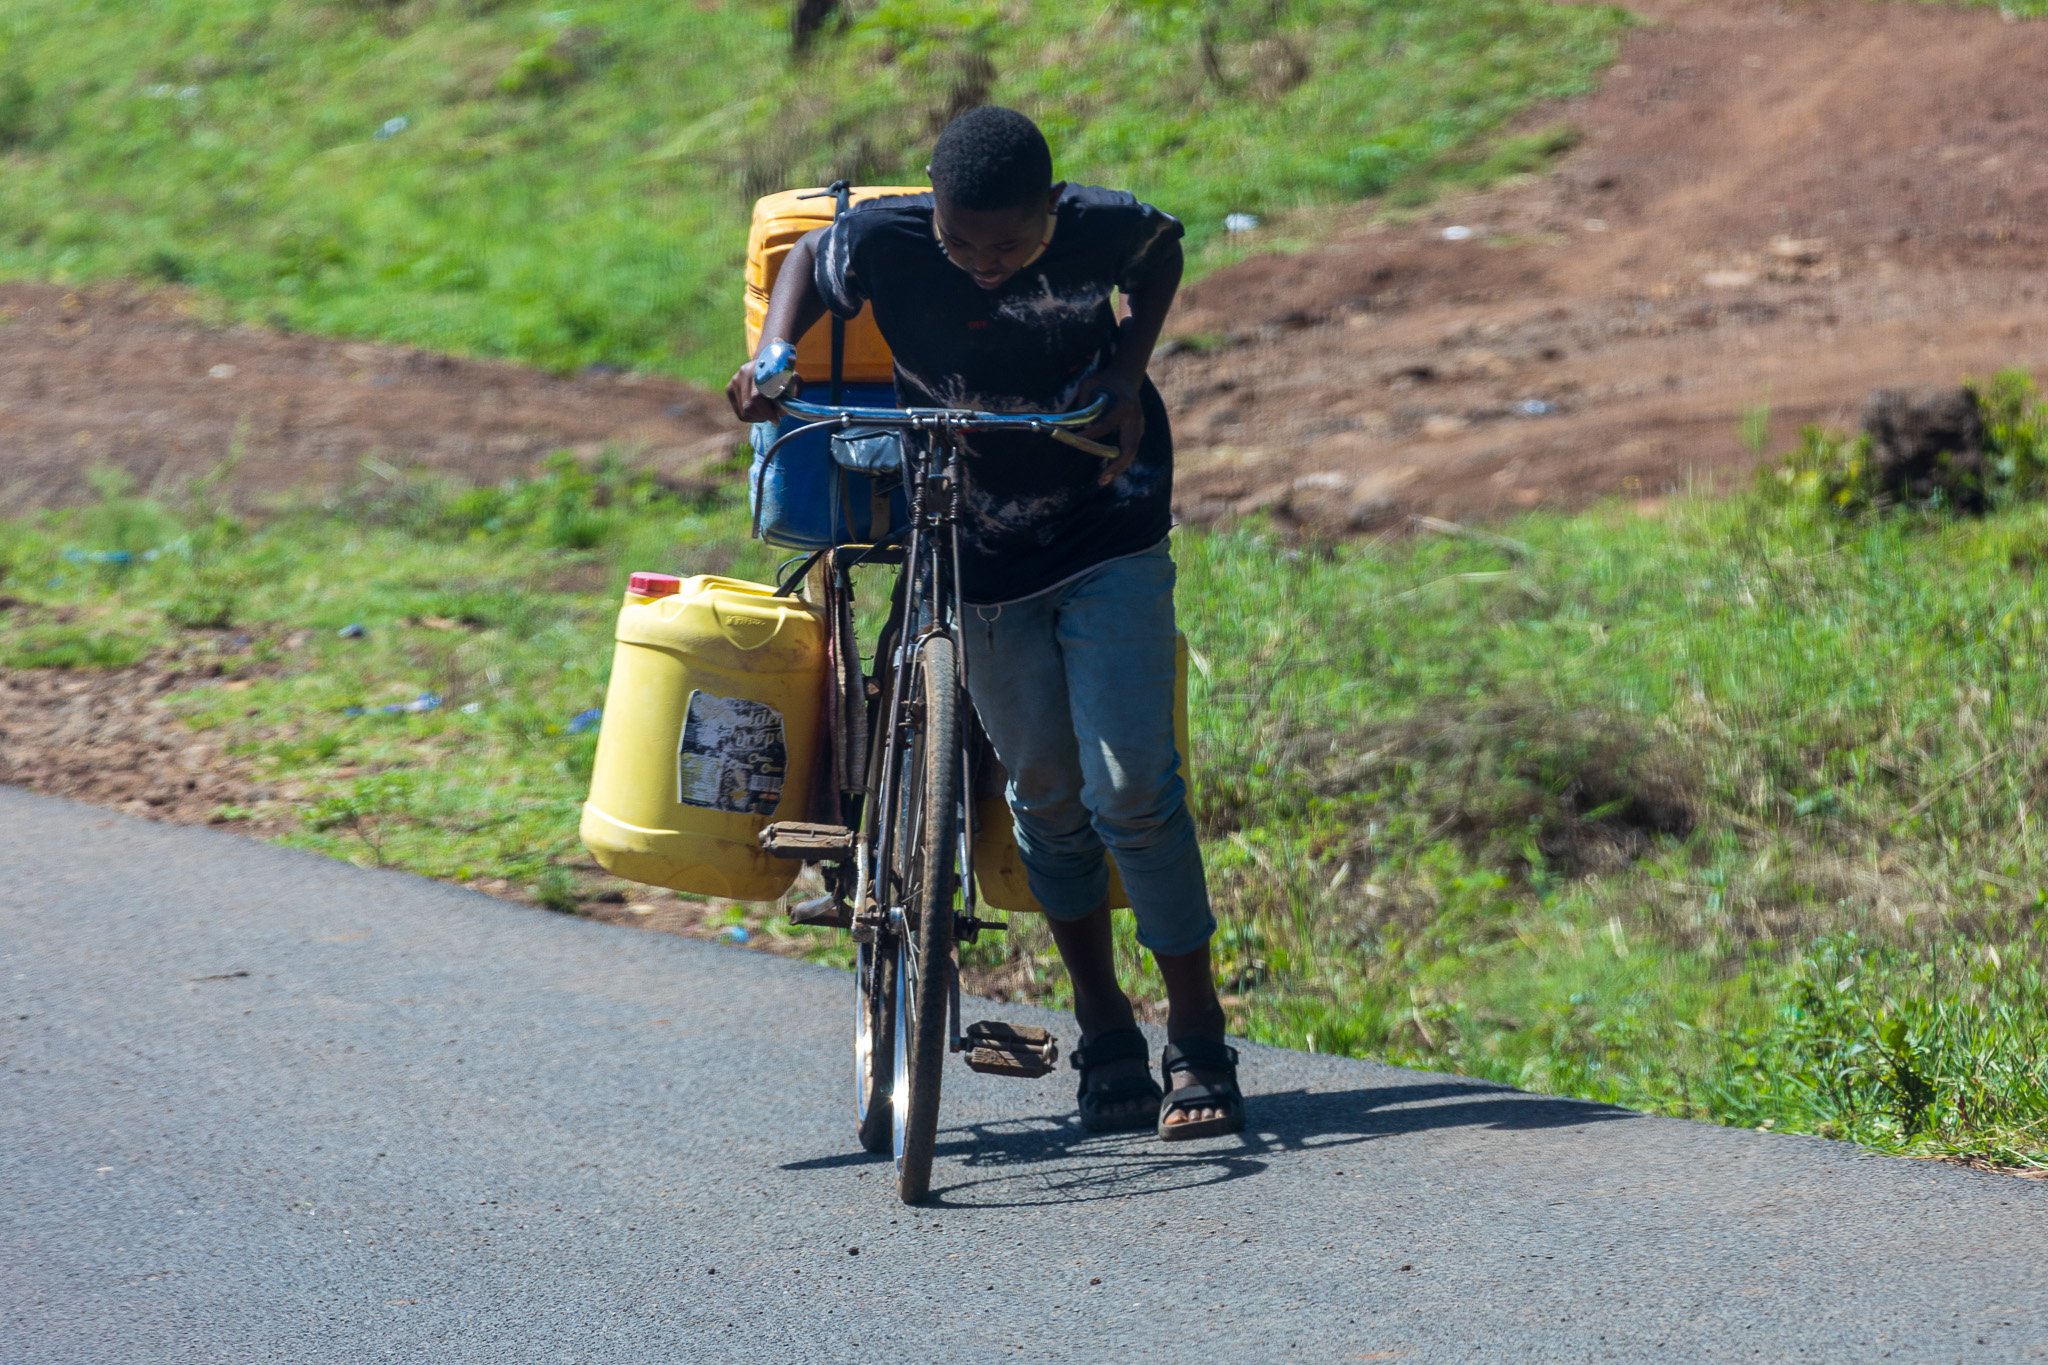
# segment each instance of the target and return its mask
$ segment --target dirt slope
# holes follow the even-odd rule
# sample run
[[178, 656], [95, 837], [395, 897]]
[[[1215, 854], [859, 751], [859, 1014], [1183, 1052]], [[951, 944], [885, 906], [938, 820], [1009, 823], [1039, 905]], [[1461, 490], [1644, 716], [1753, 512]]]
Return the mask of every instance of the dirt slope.
[[[1615, 495], [1642, 497], [1741, 474], [1754, 460], [1735, 435], [1744, 411], [1767, 402], [1779, 447], [1807, 420], [1846, 421], [1872, 386], [1947, 381], [2015, 364], [2048, 370], [2048, 160], [2048, 22], [2006, 23], [1997, 12], [1840, 0], [1793, 4], [1637, 0], [1646, 20], [1597, 94], [1532, 116], [1531, 126], [1570, 122], [1584, 137], [1556, 176], [1443, 206], [1404, 227], [1338, 222], [1329, 247], [1306, 256], [1258, 258], [1188, 289], [1173, 326], [1183, 346], [1157, 364], [1180, 434], [1182, 516], [1211, 521], [1262, 506], [1322, 530], [1370, 529], [1414, 509], [1465, 518]], [[680, 476], [726, 453], [740, 434], [716, 398], [671, 381], [608, 373], [567, 378], [399, 348], [200, 324], [170, 295], [0, 285], [0, 510], [84, 496], [91, 464], [123, 464], [146, 484], [194, 476], [237, 450], [236, 485], [254, 497], [296, 486], [344, 487], [363, 478], [362, 456], [486, 478], [526, 470], [547, 451], [619, 445]]]
[[72, 291], [46, 286], [0, 284], [0, 512], [87, 497], [86, 472], [98, 464], [126, 468], [144, 487], [176, 483], [213, 469], [234, 451], [233, 485], [252, 499], [294, 488], [337, 489], [362, 480], [366, 454], [392, 468], [427, 467], [474, 479], [522, 473], [557, 448], [593, 453], [613, 444], [680, 478], [729, 453], [742, 433], [713, 397], [670, 379], [603, 373], [560, 378], [514, 365], [458, 359], [415, 349], [200, 323], [176, 294], [117, 289]]
[[1572, 123], [1584, 138], [1553, 178], [1448, 204], [1409, 226], [1355, 226], [1309, 256], [1256, 259], [1189, 289], [1174, 328], [1193, 344], [1160, 364], [1182, 451], [1182, 513], [1205, 520], [1263, 506], [1320, 529], [1370, 528], [1414, 509], [1463, 518], [1617, 495], [1643, 497], [1745, 473], [1755, 459], [1736, 437], [1745, 410], [1767, 402], [1780, 447], [1807, 421], [1847, 422], [1872, 386], [1950, 381], [2016, 364], [2048, 370], [2043, 264], [2048, 255], [2048, 23], [2009, 23], [1995, 11], [1847, 3], [1738, 3], [1655, 6], [1599, 92], [1531, 120]]

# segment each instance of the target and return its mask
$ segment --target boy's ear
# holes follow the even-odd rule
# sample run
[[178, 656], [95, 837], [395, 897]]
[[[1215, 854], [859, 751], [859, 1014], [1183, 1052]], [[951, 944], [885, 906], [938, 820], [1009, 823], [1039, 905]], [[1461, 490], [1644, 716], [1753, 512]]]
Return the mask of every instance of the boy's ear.
[[1047, 209], [1049, 213], [1056, 211], [1057, 205], [1064, 191], [1067, 187], [1067, 182], [1055, 182], [1052, 186], [1048, 196]]

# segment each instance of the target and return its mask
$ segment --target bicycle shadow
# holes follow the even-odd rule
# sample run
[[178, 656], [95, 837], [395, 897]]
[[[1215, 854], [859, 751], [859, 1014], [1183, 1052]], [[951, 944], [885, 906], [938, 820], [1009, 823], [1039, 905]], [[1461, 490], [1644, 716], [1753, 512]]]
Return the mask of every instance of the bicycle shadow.
[[[1009, 1208], [1090, 1202], [1181, 1192], [1256, 1176], [1289, 1153], [1346, 1147], [1403, 1135], [1465, 1126], [1517, 1132], [1639, 1117], [1635, 1112], [1604, 1104], [1539, 1095], [1480, 1082], [1423, 1082], [1339, 1091], [1294, 1090], [1249, 1096], [1250, 1128], [1240, 1135], [1166, 1146], [1149, 1131], [1112, 1135], [1088, 1134], [1071, 1114], [1003, 1120], [941, 1129], [930, 1206]], [[783, 1170], [817, 1170], [883, 1159], [857, 1153], [785, 1164]]]

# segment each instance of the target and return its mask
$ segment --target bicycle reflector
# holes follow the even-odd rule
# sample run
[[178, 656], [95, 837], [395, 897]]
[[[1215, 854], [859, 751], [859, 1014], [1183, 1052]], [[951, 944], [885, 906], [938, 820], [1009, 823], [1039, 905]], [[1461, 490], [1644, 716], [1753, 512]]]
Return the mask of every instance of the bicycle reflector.
[[660, 597], [677, 594], [681, 589], [682, 581], [679, 577], [659, 573], [637, 572], [629, 577], [629, 592], [637, 596]]

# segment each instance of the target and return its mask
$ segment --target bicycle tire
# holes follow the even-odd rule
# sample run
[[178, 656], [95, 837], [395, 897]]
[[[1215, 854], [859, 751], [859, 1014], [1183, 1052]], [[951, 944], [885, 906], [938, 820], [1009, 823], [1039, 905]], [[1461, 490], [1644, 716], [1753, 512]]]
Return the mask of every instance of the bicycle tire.
[[907, 922], [898, 944], [899, 1025], [896, 1040], [899, 1116], [894, 1128], [899, 1198], [906, 1204], [920, 1203], [929, 1193], [943, 1071], [951, 1040], [950, 1005], [957, 964], [954, 958], [954, 894], [959, 882], [957, 862], [962, 810], [960, 717], [955, 646], [949, 638], [933, 635], [916, 651], [911, 681], [924, 705], [913, 743], [906, 745], [898, 803]]
[[876, 942], [858, 944], [856, 956], [856, 1033], [854, 1046], [856, 1126], [860, 1147], [874, 1155], [891, 1154], [893, 1146], [894, 1121], [892, 1101], [897, 1010], [898, 961], [894, 940], [878, 938]]

